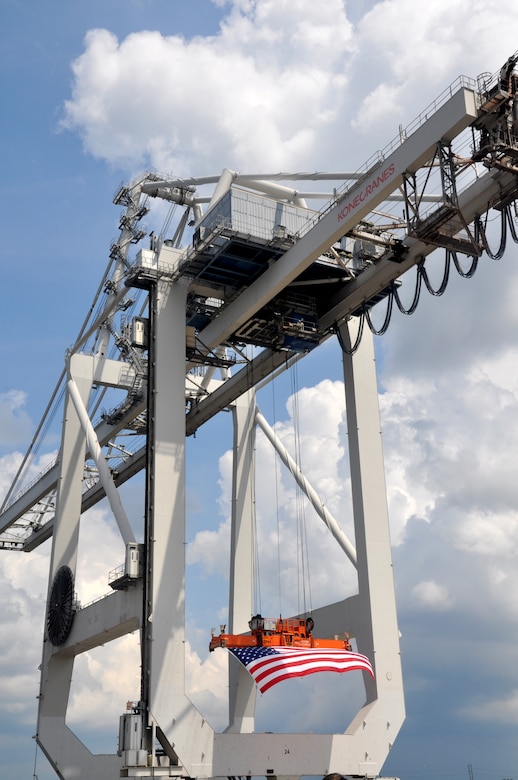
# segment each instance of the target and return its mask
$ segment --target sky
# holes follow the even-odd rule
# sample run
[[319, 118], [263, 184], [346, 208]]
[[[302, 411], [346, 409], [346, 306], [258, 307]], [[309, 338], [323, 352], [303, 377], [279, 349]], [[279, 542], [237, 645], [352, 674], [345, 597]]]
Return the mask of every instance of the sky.
[[[104, 271], [120, 213], [111, 200], [120, 183], [148, 169], [180, 176], [214, 174], [227, 167], [244, 172], [291, 170], [356, 170], [459, 76], [495, 72], [518, 47], [518, 21], [512, 0], [353, 1], [275, 0], [48, 0], [44, 5], [23, 0], [2, 0], [0, 10], [2, 203], [0, 345], [0, 494], [5, 492], [43, 412]], [[518, 438], [517, 248], [511, 240], [499, 262], [484, 257], [473, 280], [453, 276], [442, 299], [425, 294], [412, 318], [395, 313], [386, 335], [376, 339], [380, 404], [407, 712], [407, 718], [382, 773], [414, 780], [466, 778], [471, 764], [476, 780], [502, 780], [518, 773], [518, 572], [518, 470], [515, 449]], [[188, 576], [194, 596], [188, 603], [188, 669], [196, 703], [219, 726], [226, 674], [224, 654], [206, 654], [210, 627], [224, 620], [228, 535], [231, 428], [223, 414], [190, 442], [190, 486], [207, 486], [189, 494]], [[45, 545], [29, 555], [4, 551], [0, 562], [0, 776], [6, 780], [36, 775], [42, 780], [55, 776], [33, 744], [50, 546]], [[329, 342], [299, 363], [295, 375], [264, 391], [258, 402], [283, 440], [294, 446], [294, 423], [303, 439], [303, 468], [346, 529], [350, 519], [342, 377], [338, 345]], [[135, 639], [119, 642], [115, 658], [103, 647], [77, 661], [69, 720], [93, 749], [115, 751], [119, 716], [128, 698], [138, 698]], [[352, 680], [346, 703], [330, 680], [308, 679], [284, 683], [259, 702], [258, 724], [263, 727], [324, 729], [347, 725], [346, 713], [360, 695]], [[272, 470], [265, 442], [258, 436], [258, 514], [264, 522], [260, 546], [266, 579], [261, 598], [274, 611], [279, 589], [289, 612], [290, 563], [284, 564], [280, 589], [274, 575], [275, 500], [266, 486], [279, 479], [279, 503], [287, 509], [281, 530], [288, 555], [295, 543], [287, 520], [297, 511], [295, 491], [285, 476]], [[77, 576], [83, 603], [104, 593], [117, 536], [103, 506], [91, 511], [80, 541], [85, 554]], [[314, 606], [343, 597], [353, 578], [320, 526], [308, 513]], [[55, 454], [56, 437], [35, 465], [40, 468]]]

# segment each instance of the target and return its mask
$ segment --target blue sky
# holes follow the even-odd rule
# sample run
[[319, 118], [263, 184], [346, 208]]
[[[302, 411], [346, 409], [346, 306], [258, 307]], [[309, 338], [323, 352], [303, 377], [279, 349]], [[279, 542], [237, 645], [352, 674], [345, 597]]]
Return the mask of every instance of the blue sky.
[[[4, 274], [2, 318], [9, 330], [17, 332], [17, 339], [2, 339], [3, 363], [20, 372], [17, 384], [28, 387], [35, 382], [49, 394], [61, 370], [63, 351], [80, 327], [106, 264], [106, 243], [117, 234], [117, 212], [111, 202], [116, 187], [127, 173], [83, 153], [81, 140], [76, 134], [60, 130], [64, 101], [70, 97], [72, 61], [81, 54], [87, 30], [104, 27], [122, 38], [135, 31], [158, 28], [165, 36], [180, 31], [185, 36], [215, 34], [220, 14], [211, 2], [193, 3], [181, 0], [173, 2], [50, 2], [43, 8], [31, 2], [2, 2], [2, 30], [1, 73], [4, 108], [2, 112], [2, 140], [4, 151], [2, 194], [4, 227], [1, 246]], [[19, 288], [21, 267], [28, 269], [19, 300], [11, 291]], [[41, 355], [36, 378], [32, 360]], [[39, 400], [33, 416], [39, 416]], [[21, 352], [30, 359], [20, 361]], [[34, 397], [28, 398], [31, 410]], [[200, 10], [193, 14], [194, 4]]]
[[[19, 452], [23, 454], [62, 368], [65, 351], [80, 328], [106, 264], [110, 243], [117, 233], [119, 211], [110, 201], [120, 182], [149, 167], [183, 176], [216, 173], [226, 166], [242, 170], [353, 170], [388, 141], [461, 73], [471, 76], [497, 69], [518, 47], [518, 21], [512, 0], [422, 4], [404, 0], [346, 3], [330, 0], [316, 12], [310, 0], [240, 0], [51, 1], [44, 4], [3, 0], [1, 9], [2, 159], [1, 311], [0, 318], [0, 491], [6, 491]], [[485, 259], [474, 280], [453, 279], [443, 300], [425, 296], [412, 319], [395, 314], [388, 334], [377, 341], [381, 407], [407, 704], [407, 719], [383, 773], [418, 780], [464, 778], [471, 763], [477, 780], [512, 778], [517, 770], [518, 686], [515, 649], [518, 644], [518, 509], [516, 442], [518, 438], [517, 249], [512, 241], [499, 264]], [[0, 775], [7, 779], [32, 776], [40, 642], [49, 547], [25, 557], [3, 552], [0, 564], [0, 589], [4, 606], [0, 646]], [[199, 475], [210, 488], [191, 505], [191, 576], [197, 593], [189, 613], [193, 663], [211, 680], [221, 671], [202, 656], [210, 627], [220, 621], [209, 613], [223, 608], [230, 427], [225, 419], [212, 422], [196, 439]], [[330, 500], [340, 512], [343, 438], [339, 355], [336, 345], [327, 345], [299, 365], [300, 416], [308, 444], [307, 465], [317, 483], [332, 485]], [[105, 744], [94, 726], [101, 688], [121, 683], [101, 654], [79, 670], [75, 715], [95, 744]], [[314, 409], [333, 407], [326, 432], [337, 453], [337, 467], [319, 464]], [[281, 433], [288, 435], [290, 416], [284, 404], [292, 389], [287, 381], [277, 389], [275, 415]], [[112, 530], [101, 512], [92, 519], [90, 535], [110, 542]], [[320, 693], [311, 685], [287, 688], [293, 701]], [[341, 704], [326, 687], [330, 723], [339, 718]], [[335, 571], [334, 553], [323, 546], [317, 565]], [[278, 700], [264, 698], [260, 715], [266, 722]], [[36, 769], [40, 780], [53, 776], [40, 755]], [[103, 581], [105, 558], [91, 563]], [[272, 397], [265, 393], [260, 403], [272, 413]], [[217, 694], [205, 703], [215, 711]]]

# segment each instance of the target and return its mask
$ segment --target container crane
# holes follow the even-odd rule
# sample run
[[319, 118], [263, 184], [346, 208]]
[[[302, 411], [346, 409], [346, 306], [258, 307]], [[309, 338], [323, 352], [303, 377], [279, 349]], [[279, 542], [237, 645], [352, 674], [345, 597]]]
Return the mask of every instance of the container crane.
[[[187, 179], [162, 178], [150, 172], [119, 188], [113, 201], [122, 208], [119, 239], [113, 243], [99, 301], [68, 353], [61, 384], [65, 389], [65, 412], [59, 457], [36, 480], [25, 486], [23, 465], [0, 511], [0, 548], [30, 552], [52, 536], [49, 590], [41, 672], [37, 741], [59, 777], [69, 779], [136, 777], [303, 776], [337, 772], [353, 776], [378, 776], [405, 717], [372, 337], [365, 327], [361, 339], [354, 334], [376, 304], [396, 298], [398, 279], [414, 267], [424, 276], [426, 257], [438, 248], [476, 260], [488, 249], [481, 218], [492, 208], [501, 212], [503, 223], [513, 224], [511, 209], [518, 195], [518, 79], [514, 54], [497, 75], [458, 79], [419, 118], [356, 173], [244, 174], [225, 169], [221, 175]], [[256, 386], [335, 335], [343, 348], [355, 535], [354, 545], [325, 511], [319, 513], [357, 571], [358, 591], [341, 602], [313, 611], [320, 636], [329, 638], [346, 631], [375, 672], [363, 674], [365, 704], [339, 734], [272, 734], [255, 732], [255, 683], [243, 667], [229, 663], [229, 728], [218, 734], [191, 702], [185, 689], [185, 439], [223, 409], [232, 409], [235, 442], [253, 442], [256, 425], [267, 428], [254, 400]], [[136, 630], [141, 633], [141, 697], [121, 716], [118, 753], [93, 756], [65, 722], [75, 657]], [[126, 549], [126, 563], [111, 577], [112, 594], [82, 608], [74, 592], [81, 515], [106, 496]], [[252, 611], [250, 590], [252, 448], [235, 446], [228, 637], [246, 636]], [[145, 538], [138, 542], [119, 494], [120, 485], [145, 469]], [[141, 245], [147, 234], [140, 224], [156, 198], [184, 209], [173, 235], [150, 236], [149, 249]], [[328, 181], [335, 185], [324, 208], [309, 207], [322, 192], [297, 188]], [[311, 487], [272, 435], [272, 443], [316, 506]], [[118, 402], [97, 419], [93, 393], [98, 390]], [[142, 445], [129, 452], [123, 438], [128, 431], [142, 436]], [[146, 304], [128, 321], [133, 297], [142, 290]], [[404, 202], [405, 218], [397, 221], [389, 215], [392, 201]], [[255, 348], [241, 368], [244, 346]], [[192, 221], [192, 241], [184, 244]]]

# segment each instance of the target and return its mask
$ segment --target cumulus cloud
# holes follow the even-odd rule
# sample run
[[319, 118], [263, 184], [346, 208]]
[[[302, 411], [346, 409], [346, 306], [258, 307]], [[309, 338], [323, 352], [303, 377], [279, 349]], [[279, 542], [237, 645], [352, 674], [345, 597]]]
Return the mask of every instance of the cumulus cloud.
[[37, 668], [41, 660], [41, 640], [46, 600], [48, 558], [44, 551], [36, 551], [29, 557], [16, 552], [3, 553], [2, 566], [0, 573], [0, 588], [3, 596], [0, 620], [0, 695], [3, 709], [16, 716], [20, 723], [32, 723], [35, 716], [35, 705], [38, 689]]
[[501, 698], [495, 699], [484, 698], [483, 701], [479, 699], [471, 705], [461, 708], [460, 713], [465, 717], [471, 720], [486, 722], [495, 722], [500, 724], [511, 725], [515, 727], [518, 723], [518, 690], [514, 688]]
[[215, 651], [202, 660], [197, 652], [186, 642], [186, 690], [190, 699], [212, 726], [215, 730], [221, 730], [228, 725], [228, 713], [226, 705], [228, 693], [228, 653], [224, 651]]
[[449, 609], [451, 600], [447, 588], [437, 582], [428, 580], [418, 583], [413, 589], [413, 594], [424, 607], [439, 611], [443, 611]]
[[11, 390], [4, 393], [0, 393], [0, 447], [5, 448], [11, 448], [21, 445], [25, 445], [30, 438], [33, 426], [31, 421], [25, 409], [27, 394], [20, 390]]
[[[96, 507], [83, 514], [81, 521], [75, 587], [82, 606], [110, 592], [109, 583], [109, 572], [123, 563], [125, 559], [125, 547], [119, 531], [115, 521], [107, 510]], [[97, 551], [92, 555], [93, 550]]]
[[139, 166], [149, 166], [183, 175], [208, 166], [256, 166], [276, 169], [305, 159], [317, 145], [320, 130], [335, 119], [337, 100], [345, 85], [343, 60], [351, 46], [352, 30], [340, 0], [333, 0], [318, 10], [312, 3], [263, 2], [233, 4], [218, 34], [209, 38], [195, 37], [190, 40], [149, 31], [132, 34], [120, 42], [109, 30], [92, 30], [86, 36], [84, 53], [73, 63], [74, 83], [72, 99], [66, 102], [62, 127], [79, 132], [88, 153], [131, 170]]
[[[499, 69], [505, 59], [517, 49], [514, 24], [502, 28], [499, 20], [506, 17], [512, 20], [513, 8], [511, 0], [500, 3], [495, 0], [483, 0], [473, 3], [462, 0], [453, 4], [445, 0], [439, 0], [424, 7], [409, 0], [384, 0], [374, 4], [358, 23], [356, 40], [358, 53], [352, 68], [355, 79], [359, 79], [362, 71], [365, 75], [363, 96], [358, 92], [359, 104], [353, 120], [353, 127], [379, 136], [379, 123], [381, 118], [394, 122], [394, 132], [400, 122], [404, 125], [414, 118], [416, 109], [421, 111], [460, 74], [475, 78], [483, 71], [493, 72]], [[493, 36], [498, 36], [501, 45], [495, 48]]]
[[0, 495], [3, 499], [10, 487], [17, 472], [23, 458], [22, 454], [19, 452], [13, 452], [0, 458]]
[[71, 98], [66, 102], [60, 127], [78, 132], [88, 153], [133, 173], [139, 168], [149, 167], [179, 175], [198, 175], [228, 167], [244, 170], [308, 169], [308, 164], [333, 170], [356, 169], [376, 150], [396, 136], [399, 124], [406, 125], [460, 73], [475, 77], [483, 70], [495, 71], [516, 47], [513, 25], [500, 25], [500, 19], [515, 12], [511, 0], [452, 4], [442, 0], [424, 9], [409, 0], [387, 0], [375, 3], [362, 14], [338, 0], [318, 6], [308, 0], [295, 3], [267, 0], [248, 2], [234, 1], [222, 4], [225, 12], [217, 34], [205, 37], [164, 36], [158, 31], [135, 32], [120, 40], [107, 29], [90, 30], [86, 36], [84, 52], [72, 65], [74, 79]]
[[140, 646], [138, 632], [136, 632], [80, 655], [75, 658], [73, 676], [66, 719], [68, 725], [93, 752], [105, 751], [109, 753], [116, 752], [119, 717], [125, 712], [128, 701], [138, 701], [140, 697]]

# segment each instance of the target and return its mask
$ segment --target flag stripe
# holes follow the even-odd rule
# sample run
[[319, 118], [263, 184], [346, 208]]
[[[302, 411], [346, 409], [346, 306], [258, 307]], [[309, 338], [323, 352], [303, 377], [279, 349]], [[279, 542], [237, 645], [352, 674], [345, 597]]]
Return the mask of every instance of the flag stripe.
[[340, 662], [328, 663], [324, 660], [320, 660], [308, 661], [301, 663], [297, 660], [289, 662], [283, 659], [280, 663], [274, 659], [265, 664], [261, 664], [262, 671], [258, 673], [256, 665], [251, 665], [250, 671], [259, 686], [261, 691], [268, 689], [272, 685], [291, 676], [301, 676], [322, 671], [327, 671], [341, 673], [358, 669], [363, 669], [370, 672], [370, 665], [347, 659]]
[[263, 676], [262, 680], [256, 680], [261, 694], [274, 685], [286, 679], [294, 677], [301, 677], [318, 672], [329, 672], [344, 673], [348, 671], [359, 670], [361, 669], [366, 671], [365, 666], [355, 665], [350, 665], [346, 668], [339, 668], [336, 666], [329, 666], [321, 665], [311, 667], [292, 669], [278, 669], [274, 672]]
[[344, 673], [348, 671], [359, 670], [366, 671], [374, 678], [373, 670], [370, 662], [366, 656], [346, 650], [311, 648], [284, 647], [276, 647], [228, 648], [251, 674], [262, 693], [277, 683], [292, 677], [300, 677], [319, 672], [329, 672]]

